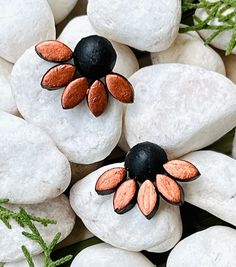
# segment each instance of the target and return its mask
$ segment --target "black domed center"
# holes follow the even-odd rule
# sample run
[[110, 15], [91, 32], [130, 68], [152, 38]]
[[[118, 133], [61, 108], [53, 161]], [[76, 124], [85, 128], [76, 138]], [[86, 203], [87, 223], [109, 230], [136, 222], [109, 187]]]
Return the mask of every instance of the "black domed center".
[[113, 69], [115, 65], [117, 55], [111, 43], [105, 38], [95, 35], [94, 35], [84, 38], [79, 42], [75, 48], [74, 53], [74, 63], [81, 75], [93, 79], [98, 79], [110, 73]]
[[144, 142], [134, 146], [127, 154], [125, 160], [125, 168], [128, 170], [130, 179], [131, 178], [136, 178], [139, 182], [143, 182], [147, 179], [154, 181], [157, 173], [163, 173], [163, 164], [167, 162], [168, 161], [167, 156], [164, 150], [159, 146], [153, 143], [148, 142]]

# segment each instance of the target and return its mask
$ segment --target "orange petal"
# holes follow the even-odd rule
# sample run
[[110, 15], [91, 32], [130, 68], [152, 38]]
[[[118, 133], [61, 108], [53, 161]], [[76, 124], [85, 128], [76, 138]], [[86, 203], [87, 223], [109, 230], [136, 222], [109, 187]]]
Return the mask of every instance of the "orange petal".
[[89, 87], [88, 82], [86, 78], [82, 77], [82, 78], [75, 79], [74, 81], [70, 82], [63, 92], [61, 101], [63, 109], [68, 109], [73, 108], [82, 102], [86, 95], [87, 91]]
[[42, 87], [49, 90], [53, 90], [58, 89], [67, 85], [72, 81], [75, 74], [76, 70], [75, 66], [71, 64], [61, 64], [54, 67], [53, 67], [46, 72], [42, 79], [41, 84]]
[[134, 93], [132, 85], [129, 82], [126, 78], [118, 74], [113, 73], [115, 74], [110, 74], [106, 76], [106, 84], [109, 91], [114, 98], [124, 103], [133, 103], [134, 99]]
[[140, 210], [147, 219], [151, 219], [155, 214], [158, 208], [159, 204], [159, 198], [154, 185], [150, 180], [146, 180], [141, 186], [138, 192], [137, 202]]
[[99, 177], [96, 183], [95, 188], [96, 192], [101, 195], [104, 195], [109, 194], [114, 192], [115, 190], [126, 177], [127, 173], [126, 169], [121, 167], [117, 167], [119, 168], [113, 168], [106, 171]]
[[87, 99], [89, 108], [93, 114], [93, 115], [97, 117], [101, 115], [104, 111], [106, 108], [108, 101], [108, 97], [104, 86], [102, 82], [98, 80], [96, 80], [92, 85], [89, 90]]
[[41, 42], [35, 46], [35, 50], [38, 55], [42, 58], [47, 61], [58, 63], [64, 62], [69, 60], [72, 58], [73, 54], [72, 50], [67, 46], [63, 43], [56, 40], [49, 40], [51, 41], [47, 41]]
[[182, 205], [184, 201], [184, 195], [182, 187], [171, 178], [166, 175], [157, 175], [156, 178], [156, 185], [159, 192], [162, 197], [168, 202], [172, 204], [178, 205]]
[[197, 178], [200, 174], [197, 168], [191, 163], [187, 161], [181, 160], [171, 160], [163, 165], [164, 170], [172, 177], [177, 180], [180, 181], [190, 181]]
[[113, 203], [114, 209], [116, 213], [121, 214], [122, 214], [130, 210], [135, 205], [136, 201], [137, 192], [138, 188], [137, 183], [135, 180], [131, 179], [122, 183], [118, 188], [115, 194], [114, 193]]

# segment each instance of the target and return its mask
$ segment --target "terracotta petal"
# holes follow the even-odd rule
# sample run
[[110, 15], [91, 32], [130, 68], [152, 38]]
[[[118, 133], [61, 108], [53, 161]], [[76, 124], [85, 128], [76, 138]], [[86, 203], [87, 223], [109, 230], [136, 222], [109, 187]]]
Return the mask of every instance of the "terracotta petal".
[[106, 76], [106, 85], [109, 91], [114, 98], [124, 103], [133, 103], [134, 99], [134, 91], [132, 86], [126, 78], [118, 74], [114, 73]]

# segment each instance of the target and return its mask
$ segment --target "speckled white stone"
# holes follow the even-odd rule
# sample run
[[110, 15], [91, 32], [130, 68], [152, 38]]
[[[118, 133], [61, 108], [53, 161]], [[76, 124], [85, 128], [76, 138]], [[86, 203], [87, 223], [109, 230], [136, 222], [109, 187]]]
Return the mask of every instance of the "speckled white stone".
[[105, 243], [95, 245], [91, 246], [83, 250], [76, 256], [71, 265], [71, 267], [89, 267], [93, 266], [100, 267], [123, 267], [127, 266], [132, 267], [153, 267], [153, 264], [145, 256], [140, 253], [127, 251], [113, 247]]
[[15, 114], [17, 113], [17, 109], [15, 101], [13, 98], [11, 89], [10, 84], [10, 77], [13, 66], [14, 65], [10, 63], [1, 58], [0, 59], [0, 95], [1, 93], [0, 102], [0, 110], [2, 110], [9, 113]]
[[130, 77], [130, 82], [134, 85], [135, 95], [134, 104], [127, 106], [124, 118], [124, 133], [130, 148], [136, 144], [147, 140], [158, 144], [165, 149], [170, 158], [176, 158], [190, 152], [207, 146], [220, 138], [236, 125], [236, 88], [234, 84], [222, 75], [195, 66], [180, 64], [160, 64], [143, 68]]
[[[4, 267], [29, 267], [29, 266], [26, 260], [21, 260], [23, 261], [12, 262], [4, 264]], [[41, 253], [40, 255], [32, 257], [33, 259], [33, 260], [35, 267], [42, 267], [44, 262], [44, 257]]]
[[[218, 35], [217, 37], [212, 40], [211, 45], [219, 49], [226, 50], [229, 44], [232, 34], [232, 30], [227, 30], [229, 31], [225, 31]], [[201, 20], [203, 20], [207, 18], [207, 14], [205, 10], [203, 9], [197, 9], [195, 13]], [[213, 33], [212, 30], [202, 30], [198, 32], [202, 37], [205, 40]], [[217, 21], [219, 20], [213, 20], [215, 21], [211, 21], [211, 25], [221, 25], [224, 23]], [[234, 48], [232, 52], [234, 54], [236, 54], [236, 48]]]
[[71, 179], [71, 174], [69, 162], [66, 158], [57, 148], [49, 136], [39, 128], [17, 117], [4, 112], [0, 111], [0, 190], [0, 199], [4, 198], [9, 199], [11, 203], [28, 204], [40, 203], [48, 199], [55, 198], [67, 189]]
[[200, 151], [196, 152], [193, 152], [183, 157], [183, 159], [189, 161], [195, 165], [199, 169], [201, 176], [197, 180], [187, 183], [182, 183], [183, 188], [185, 193], [185, 200], [190, 203], [196, 206], [209, 212], [225, 221], [230, 223], [236, 226], [236, 214], [234, 211], [236, 204], [236, 160], [223, 154], [211, 151]]
[[48, 0], [48, 2], [52, 10], [54, 17], [56, 25], [66, 18], [73, 9], [75, 6], [78, 0]]
[[87, 164], [97, 162], [107, 157], [118, 143], [121, 134], [122, 122], [122, 105], [112, 97], [109, 97], [109, 102], [105, 112], [97, 118], [88, 109], [86, 98], [81, 104], [74, 108], [69, 110], [64, 110], [61, 106], [61, 96], [64, 89], [49, 91], [42, 88], [40, 84], [43, 76], [46, 71], [56, 64], [47, 62], [40, 58], [36, 53], [34, 47], [28, 49], [14, 67], [12, 74], [12, 90], [15, 97], [18, 108], [21, 113], [26, 120], [44, 129], [53, 139], [59, 148], [66, 156], [69, 160], [76, 163]]
[[182, 225], [179, 210], [179, 208], [161, 201], [160, 206], [156, 214], [151, 220], [147, 220], [143, 214], [140, 211], [137, 205], [128, 212], [122, 215], [119, 215], [114, 212], [113, 205], [113, 194], [105, 196], [98, 195], [95, 190], [95, 184], [100, 175], [105, 171], [113, 167], [123, 166], [123, 163], [119, 163], [106, 166], [101, 168], [87, 176], [72, 187], [70, 194], [70, 202], [77, 215], [81, 218], [85, 225], [91, 232], [102, 240], [116, 247], [132, 251], [138, 251], [145, 250], [153, 252], [163, 252], [170, 249], [180, 240], [182, 232]]
[[[74, 49], [78, 42], [83, 38], [92, 35], [98, 34], [92, 26], [88, 19], [86, 15], [82, 16], [79, 16], [71, 20], [64, 29], [58, 39], [59, 40], [65, 43], [72, 49]], [[117, 60], [113, 71], [119, 73], [128, 78], [136, 71], [140, 68], [137, 60], [134, 54], [128, 46], [112, 41], [111, 42], [117, 54]]]
[[[61, 240], [68, 236], [72, 230], [75, 222], [75, 216], [70, 206], [67, 198], [63, 195], [59, 196], [59, 197], [41, 204], [33, 205], [21, 205], [19, 206], [26, 209], [28, 213], [38, 217], [47, 218], [53, 219], [57, 221], [57, 224], [45, 227], [40, 224], [36, 223], [35, 224], [46, 242], [48, 243], [52, 241], [56, 233], [60, 232], [62, 236]], [[1, 221], [0, 224], [0, 244], [1, 248], [0, 253], [0, 262], [12, 262], [24, 259], [24, 255], [22, 254], [21, 247], [24, 244], [32, 255], [36, 255], [41, 254], [42, 250], [37, 244], [37, 243], [23, 236], [22, 233], [23, 229], [15, 222], [11, 220], [12, 230], [8, 229]], [[12, 210], [18, 210], [19, 205], [10, 205], [9, 204], [5, 206]], [[27, 227], [25, 230], [28, 231]]]
[[202, 39], [197, 36], [195, 32], [193, 33], [192, 32], [188, 33], [178, 34], [178, 36], [170, 48], [164, 51], [157, 53], [151, 53], [152, 64], [169, 63], [180, 63], [185, 64], [194, 65], [205, 68], [209, 70], [215, 71], [225, 75], [225, 69], [224, 64], [220, 56], [210, 47], [205, 45]]
[[88, 15], [91, 22], [95, 29], [102, 35], [112, 40], [123, 43], [140, 50], [144, 50], [152, 52], [156, 52], [164, 50], [168, 48], [174, 40], [176, 38], [179, 28], [181, 13], [181, 0], [164, 0], [160, 1], [152, 0], [147, 1], [139, 0], [134, 1], [126, 0], [122, 1], [118, 0], [113, 0], [111, 5], [110, 0], [89, 0], [87, 10]]
[[0, 57], [14, 63], [25, 51], [27, 49], [40, 41], [44, 40], [55, 39], [55, 28], [53, 15], [50, 7], [47, 0], [16, 0], [0, 0], [0, 8], [1, 12], [0, 19], [1, 28], [0, 35]]
[[235, 266], [236, 250], [236, 231], [232, 228], [221, 226], [214, 226], [202, 231], [198, 232], [190, 236], [179, 242], [175, 248], [171, 252], [167, 261], [167, 267], [178, 267], [182, 266], [193, 267], [230, 267]]

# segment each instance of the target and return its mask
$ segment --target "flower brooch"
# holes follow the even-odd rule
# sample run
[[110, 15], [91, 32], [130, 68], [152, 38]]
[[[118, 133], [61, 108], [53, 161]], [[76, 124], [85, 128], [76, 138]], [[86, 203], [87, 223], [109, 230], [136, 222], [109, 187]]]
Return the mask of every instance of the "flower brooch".
[[[124, 76], [112, 72], [115, 65], [117, 56], [112, 44], [106, 39], [97, 35], [93, 35], [82, 39], [77, 45], [73, 51], [63, 43], [56, 40], [52, 41], [45, 41], [40, 43], [35, 46], [36, 53], [44, 60], [58, 64], [47, 71], [42, 78], [41, 83], [42, 87], [49, 90], [54, 90], [66, 87], [63, 92], [61, 99], [61, 104], [64, 109], [71, 109], [78, 105], [87, 97], [88, 106], [92, 113], [97, 117], [101, 115], [105, 110], [108, 103], [108, 92], [116, 99], [124, 103], [132, 103], [134, 98], [134, 94], [132, 86]], [[74, 64], [65, 62], [72, 60]]]
[[147, 219], [151, 219], [155, 214], [159, 205], [159, 195], [168, 202], [175, 205], [182, 205], [184, 202], [184, 193], [182, 187], [175, 181], [188, 182], [193, 180], [200, 176], [198, 169], [191, 163], [183, 160], [172, 160], [168, 161], [165, 151], [157, 145], [149, 142], [145, 142], [135, 145], [127, 154], [125, 160], [125, 167], [112, 168], [103, 173], [98, 179], [95, 186], [96, 192], [100, 195], [106, 195], [115, 192], [113, 199], [113, 206], [116, 213], [122, 214], [130, 210], [137, 203], [140, 210]]

